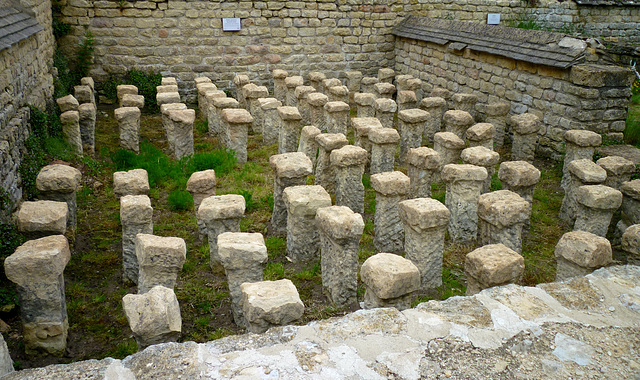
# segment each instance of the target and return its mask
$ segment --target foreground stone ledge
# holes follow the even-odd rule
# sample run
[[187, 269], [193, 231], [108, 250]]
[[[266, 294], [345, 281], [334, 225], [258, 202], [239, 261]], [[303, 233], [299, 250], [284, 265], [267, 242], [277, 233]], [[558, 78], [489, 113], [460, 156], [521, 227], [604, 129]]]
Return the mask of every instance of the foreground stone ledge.
[[[606, 349], [594, 350], [606, 341], [615, 340], [618, 345], [633, 344], [639, 328], [640, 311], [627, 301], [639, 296], [638, 283], [640, 268], [635, 266], [615, 266], [598, 270], [589, 275], [563, 282], [527, 287], [509, 285], [487, 289], [472, 297], [453, 297], [443, 301], [429, 301], [402, 312], [389, 308], [356, 311], [343, 317], [311, 322], [303, 326], [275, 327], [262, 334], [244, 334], [199, 344], [192, 342], [155, 345], [121, 360], [109, 358], [24, 370], [10, 374], [2, 380], [115, 378], [136, 379], [232, 379], [240, 373], [262, 377], [277, 373], [282, 378], [337, 378], [342, 377], [384, 379], [374, 368], [395, 373], [403, 379], [444, 377], [445, 371], [455, 378], [551, 377], [560, 373], [576, 378], [585, 377], [602, 378], [601, 368], [605, 367], [613, 378], [633, 378], [640, 370], [629, 367], [630, 360], [637, 364], [637, 360], [621, 355], [608, 355]], [[574, 357], [562, 355], [577, 345], [591, 365], [577, 365]], [[525, 352], [526, 347], [536, 347]]]

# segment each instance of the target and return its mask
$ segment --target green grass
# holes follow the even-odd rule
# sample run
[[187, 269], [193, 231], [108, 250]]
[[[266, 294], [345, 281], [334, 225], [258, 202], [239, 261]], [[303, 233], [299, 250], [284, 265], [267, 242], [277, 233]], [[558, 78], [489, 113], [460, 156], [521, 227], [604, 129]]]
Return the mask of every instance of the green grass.
[[640, 146], [640, 93], [636, 93], [638, 94], [633, 95], [631, 101], [628, 111], [624, 134], [625, 138], [625, 142], [632, 145]]

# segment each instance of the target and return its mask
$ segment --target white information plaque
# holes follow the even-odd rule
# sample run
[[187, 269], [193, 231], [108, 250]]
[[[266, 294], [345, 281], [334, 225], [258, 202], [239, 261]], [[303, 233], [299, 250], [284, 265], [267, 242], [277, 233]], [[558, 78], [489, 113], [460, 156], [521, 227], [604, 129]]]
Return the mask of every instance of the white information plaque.
[[498, 14], [493, 13], [492, 15], [491, 13], [487, 15], [487, 24], [490, 25], [499, 25], [500, 23], [500, 16], [499, 12]]
[[240, 31], [241, 29], [241, 23], [240, 18], [224, 18], [222, 19], [223, 31]]

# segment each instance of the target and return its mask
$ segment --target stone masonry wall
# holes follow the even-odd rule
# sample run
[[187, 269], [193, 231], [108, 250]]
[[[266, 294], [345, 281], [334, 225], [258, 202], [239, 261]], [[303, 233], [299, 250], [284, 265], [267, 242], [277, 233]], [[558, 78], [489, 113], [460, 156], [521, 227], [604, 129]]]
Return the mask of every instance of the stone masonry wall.
[[[487, 53], [474, 52], [467, 49], [459, 52], [448, 50], [446, 46], [399, 37], [396, 41], [396, 73], [410, 74], [421, 79], [426, 95], [435, 87], [446, 88], [454, 92], [473, 93], [478, 96], [477, 110], [481, 117], [486, 104], [503, 101], [511, 103], [511, 114], [530, 112], [536, 114], [544, 123], [544, 129], [540, 131], [539, 145], [537, 153], [557, 159], [564, 151], [562, 138], [565, 131], [571, 129], [587, 129], [603, 134], [614, 134], [610, 137], [619, 137], [624, 130], [630, 93], [631, 71], [622, 68], [587, 65], [578, 65], [569, 70], [533, 64]], [[597, 68], [594, 75], [581, 75], [585, 69], [589, 71], [592, 67]]]
[[51, 25], [51, 0], [21, 0], [20, 4], [27, 10], [31, 11], [44, 30], [29, 37], [0, 52], [0, 186], [8, 192], [13, 203], [22, 197], [18, 168], [21, 161], [23, 144], [28, 136], [28, 121], [29, 113], [26, 105], [33, 105], [44, 110], [47, 101], [50, 101], [53, 94], [53, 79], [51, 71], [54, 47], [54, 41]]

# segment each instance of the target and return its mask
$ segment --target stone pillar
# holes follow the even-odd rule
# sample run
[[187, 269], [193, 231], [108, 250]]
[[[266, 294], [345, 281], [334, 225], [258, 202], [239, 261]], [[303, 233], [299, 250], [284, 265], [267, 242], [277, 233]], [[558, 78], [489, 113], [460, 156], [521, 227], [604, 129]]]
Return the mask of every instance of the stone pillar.
[[65, 287], [63, 273], [70, 258], [70, 249], [66, 238], [61, 234], [28, 241], [17, 248], [15, 252], [4, 260], [4, 266], [6, 277], [15, 284], [19, 299], [25, 350], [27, 355], [42, 355], [63, 356], [66, 350], [68, 329], [68, 321], [65, 297]]
[[452, 97], [453, 106], [454, 110], [459, 110], [464, 111], [468, 113], [475, 119], [476, 113], [475, 108], [477, 101], [477, 96], [473, 94], [461, 93], [455, 93]]
[[365, 165], [368, 159], [367, 151], [363, 148], [351, 145], [346, 145], [341, 148], [333, 150], [330, 155], [330, 162], [334, 169], [336, 177], [336, 184], [335, 193], [336, 205], [349, 207], [353, 211], [364, 215], [364, 186], [362, 182], [362, 177], [364, 173]]
[[377, 98], [382, 98], [393, 99], [395, 92], [396, 94], [396, 89], [394, 85], [390, 83], [383, 82], [379, 82], [374, 85], [375, 91]]
[[210, 82], [204, 82], [196, 84], [198, 107], [199, 111], [202, 116], [207, 115], [208, 110], [209, 106], [208, 102], [206, 98], [206, 93], [210, 91], [216, 91], [218, 90], [216, 85]]
[[516, 252], [521, 253], [522, 247], [522, 233], [524, 225], [530, 218], [532, 208], [531, 204], [514, 192], [507, 190], [500, 190], [480, 195], [478, 202], [478, 241], [479, 245], [497, 244], [503, 244]]
[[325, 111], [324, 112], [324, 107], [328, 100], [327, 96], [319, 92], [308, 94], [307, 100], [309, 107], [309, 116], [310, 124], [316, 127], [323, 132], [327, 131]]
[[404, 243], [405, 257], [410, 260], [418, 267], [421, 277], [421, 290], [432, 290], [442, 285], [443, 252], [446, 232], [450, 217], [450, 212], [444, 205], [435, 199], [427, 198], [416, 198], [403, 201], [398, 204], [400, 218], [403, 222], [405, 238]]
[[397, 94], [397, 103], [399, 111], [418, 108], [418, 104], [416, 95], [414, 91], [408, 91], [399, 91]]
[[591, 131], [583, 130], [569, 130], [564, 133], [564, 138], [566, 150], [563, 165], [563, 175], [561, 183], [561, 186], [565, 191], [570, 181], [570, 175], [568, 172], [568, 166], [573, 160], [586, 159], [592, 160], [595, 148], [595, 147], [600, 146], [602, 142], [602, 138], [600, 134]]
[[439, 153], [430, 148], [424, 147], [410, 149], [407, 157], [408, 169], [408, 175], [410, 179], [410, 187], [409, 198], [431, 198], [431, 186], [434, 176], [442, 167], [441, 160]]
[[274, 173], [274, 191], [273, 195], [274, 203], [271, 221], [271, 226], [274, 234], [285, 234], [287, 225], [287, 215], [286, 206], [283, 199], [283, 192], [286, 187], [305, 185], [307, 176], [311, 174], [313, 168], [311, 160], [303, 153], [299, 152], [293, 152], [270, 156], [269, 163]]
[[304, 86], [304, 80], [302, 76], [293, 76], [285, 78], [286, 92], [285, 103], [284, 101], [285, 106], [293, 107], [297, 107], [297, 98], [295, 93], [295, 89], [299, 86]]
[[375, 117], [379, 119], [382, 124], [383, 128], [394, 128], [395, 125], [394, 120], [394, 116], [397, 109], [397, 104], [391, 99], [382, 98], [375, 100], [375, 106], [376, 110]]
[[262, 118], [261, 123], [262, 137], [264, 145], [270, 145], [278, 142], [280, 130], [279, 131], [280, 117], [277, 108], [282, 106], [281, 102], [275, 98], [260, 98], [258, 100], [260, 105]]
[[252, 116], [254, 117], [254, 121], [252, 125], [252, 130], [256, 133], [262, 134], [262, 117], [259, 117], [262, 111], [259, 102], [259, 98], [265, 98], [269, 96], [267, 87], [263, 86], [258, 86], [254, 84], [250, 83], [242, 87], [245, 100], [247, 104], [247, 109]]
[[223, 109], [221, 115], [224, 122], [228, 129], [228, 133], [225, 134], [223, 141], [224, 146], [234, 151], [239, 164], [244, 165], [247, 161], [247, 150], [248, 130], [249, 126], [253, 123], [254, 119], [249, 112], [243, 109]]
[[[226, 93], [222, 91], [218, 90], [212, 91], [211, 90], [206, 92], [204, 98], [205, 100], [203, 116], [208, 119], [210, 111], [211, 113], [214, 107], [213, 104], [216, 99], [227, 99]], [[234, 100], [236, 99], [230, 98]]]
[[124, 85], [118, 85], [116, 88], [118, 103], [120, 107], [122, 107], [121, 103], [124, 96], [124, 95], [129, 94], [134, 95], [138, 95], [138, 89], [136, 86], [123, 84]]
[[81, 179], [81, 173], [79, 170], [67, 165], [58, 164], [46, 165], [41, 169], [36, 178], [36, 187], [40, 193], [40, 198], [44, 200], [49, 200], [63, 202], [67, 203], [68, 211], [67, 227], [75, 233], [77, 221], [77, 209], [76, 192], [79, 187]]
[[[199, 206], [205, 198], [216, 195], [216, 181], [215, 170], [211, 169], [193, 173], [188, 180], [186, 186], [186, 190], [190, 192], [193, 198], [194, 204], [194, 209], [197, 216]], [[198, 220], [198, 225], [201, 236], [206, 234], [206, 226], [203, 221]]]
[[177, 84], [171, 84], [169, 85], [164, 85], [156, 86], [156, 93], [178, 92], [179, 92], [179, 88]]
[[340, 79], [334, 78], [326, 78], [322, 80], [322, 87], [324, 92], [328, 92], [330, 87], [338, 86], [342, 86], [343, 84]]
[[123, 282], [138, 284], [139, 267], [135, 247], [136, 237], [138, 233], [153, 234], [153, 210], [149, 197], [145, 195], [128, 195], [120, 198], [120, 219], [122, 227], [123, 272]]
[[114, 112], [116, 120], [118, 121], [120, 133], [120, 146], [124, 149], [128, 149], [134, 151], [135, 153], [139, 153], [139, 141], [140, 119], [141, 112], [139, 108], [135, 107], [122, 107], [116, 109]]
[[74, 86], [74, 97], [78, 100], [79, 104], [85, 104], [90, 103], [95, 106], [95, 99], [93, 89], [90, 85], [80, 85], [78, 86]]
[[[160, 105], [160, 109], [162, 116], [162, 123], [168, 143], [170, 153], [175, 150], [175, 137], [174, 126], [169, 116], [169, 112], [173, 110], [186, 110], [187, 108], [186, 104], [182, 103], [169, 103]], [[209, 127], [211, 132], [211, 125], [213, 124], [209, 120]]]
[[490, 191], [492, 177], [495, 173], [495, 167], [500, 160], [500, 156], [498, 153], [486, 148], [482, 146], [476, 146], [478, 147], [467, 148], [462, 151], [460, 155], [461, 160], [466, 164], [484, 167], [487, 171], [488, 176], [483, 185], [482, 193], [486, 193]]
[[218, 236], [225, 232], [240, 232], [240, 220], [244, 215], [246, 203], [243, 196], [235, 194], [227, 194], [225, 195], [208, 197], [203, 200], [198, 209], [197, 218], [199, 223], [203, 223], [206, 227], [206, 231], [208, 239], [210, 252], [210, 267], [213, 269], [221, 264], [217, 246]]
[[398, 203], [406, 198], [409, 192], [410, 180], [406, 175], [398, 171], [375, 174], [371, 176], [370, 182], [373, 189], [376, 193], [376, 208], [374, 218], [374, 227], [375, 235], [373, 241], [374, 247], [381, 252], [399, 253], [403, 251], [404, 243], [404, 233], [398, 210]]
[[519, 281], [524, 273], [524, 258], [516, 252], [502, 244], [490, 244], [478, 248], [466, 255], [465, 262], [465, 275], [467, 278], [467, 286], [466, 295], [469, 296], [479, 293], [483, 289], [515, 283]]
[[525, 161], [509, 161], [501, 163], [498, 173], [498, 177], [502, 184], [502, 189], [512, 191], [516, 193], [526, 200], [531, 204], [533, 201], [533, 196], [535, 185], [539, 182], [541, 173], [535, 166]]
[[84, 103], [79, 106], [79, 125], [81, 137], [83, 152], [86, 152], [92, 155], [95, 154], [95, 128], [97, 112], [95, 104], [90, 102], [88, 103]]
[[385, 253], [379, 253], [368, 258], [363, 264], [360, 271], [361, 278], [365, 286], [364, 305], [364, 309], [371, 309], [381, 307], [394, 307], [401, 310], [410, 308], [413, 296], [416, 291], [420, 289], [420, 273], [417, 267], [409, 260], [395, 254]]
[[330, 155], [333, 150], [338, 149], [348, 144], [347, 138], [342, 134], [337, 134], [324, 133], [317, 135], [316, 140], [319, 146], [319, 150], [315, 174], [315, 184], [323, 187], [330, 193], [334, 193], [336, 182], [334, 169], [331, 165], [330, 159]]
[[298, 147], [300, 135], [302, 117], [299, 111], [296, 107], [286, 106], [276, 108], [280, 118], [281, 127], [280, 127], [278, 151], [279, 154], [290, 152], [296, 152]]
[[362, 72], [358, 71], [345, 71], [346, 79], [346, 86], [349, 91], [349, 104], [353, 106], [354, 100], [354, 94], [360, 92], [361, 85], [361, 81], [363, 77]]
[[407, 84], [407, 80], [415, 78], [411, 75], [405, 74], [395, 75], [395, 83], [398, 91], [402, 91], [409, 90]]
[[342, 85], [338, 86], [334, 86], [329, 88], [328, 87], [329, 99], [332, 102], [336, 102], [338, 101], [343, 102], [347, 104], [349, 103], [349, 91], [347, 87]]
[[325, 74], [321, 72], [310, 72], [308, 75], [309, 81], [311, 85], [311, 86], [315, 88], [317, 92], [324, 92], [324, 88], [322, 86], [323, 82], [326, 78]]
[[495, 128], [492, 124], [486, 123], [479, 123], [474, 125], [467, 130], [465, 134], [465, 138], [468, 142], [470, 148], [480, 146], [484, 147], [490, 150], [494, 150], [494, 144]]
[[305, 154], [311, 160], [312, 164], [312, 169], [316, 169], [315, 168], [318, 152], [318, 144], [315, 138], [322, 133], [316, 126], [308, 125], [301, 129], [300, 139], [297, 151]]
[[359, 243], [364, 229], [364, 222], [361, 215], [344, 206], [332, 206], [317, 209], [316, 222], [320, 236], [321, 248], [321, 260], [322, 282], [323, 288], [331, 302], [338, 307], [344, 307], [353, 306], [357, 301], [357, 280]]
[[177, 92], [167, 92], [163, 93], [157, 93], [156, 97], [156, 101], [159, 107], [165, 104], [177, 103], [181, 103], [180, 94]]
[[310, 86], [300, 86], [295, 89], [295, 93], [297, 100], [298, 108], [300, 113], [302, 117], [302, 124], [307, 125], [311, 124], [311, 123], [308, 99], [308, 95], [316, 91], [314, 87]]
[[441, 160], [443, 166], [449, 164], [456, 163], [460, 157], [461, 151], [464, 149], [465, 145], [464, 141], [452, 132], [439, 132], [434, 135], [434, 150], [440, 154]]
[[410, 149], [420, 147], [422, 143], [423, 132], [424, 132], [426, 123], [430, 117], [428, 112], [418, 109], [409, 109], [409, 110], [398, 111], [398, 127], [401, 138], [400, 147], [400, 161], [406, 163], [408, 153]]
[[447, 103], [447, 111], [450, 107], [449, 104], [452, 104], [452, 100], [453, 92], [445, 88], [438, 87], [434, 87], [430, 92], [429, 96], [432, 97], [439, 97], [444, 99]]
[[284, 279], [276, 281], [266, 281], [241, 284], [242, 302], [243, 312], [247, 329], [250, 332], [258, 334], [266, 332], [270, 327], [279, 326], [284, 326], [302, 317], [304, 310], [304, 305], [300, 299], [295, 285], [289, 279]]
[[370, 159], [372, 146], [371, 142], [368, 137], [370, 130], [377, 128], [382, 128], [382, 126], [378, 119], [372, 117], [364, 118], [357, 117], [355, 118], [351, 118], [351, 123], [354, 130], [354, 145], [361, 147], [367, 151], [368, 161], [364, 170], [368, 170], [369, 166]]
[[122, 301], [124, 312], [134, 337], [138, 346], [138, 350], [142, 350], [151, 345], [177, 341], [181, 333], [182, 321], [180, 313], [180, 307], [176, 296], [173, 290], [162, 286], [157, 286], [143, 294], [128, 294], [124, 296]]
[[629, 227], [625, 230], [622, 236], [621, 245], [622, 250], [626, 253], [627, 264], [636, 265], [636, 266], [640, 264], [640, 225], [636, 224]]
[[615, 189], [601, 185], [589, 185], [583, 186], [576, 189], [577, 210], [576, 219], [574, 226], [574, 230], [580, 230], [589, 232], [599, 236], [605, 237], [609, 227], [613, 214], [621, 205], [623, 196], [621, 192]]
[[623, 182], [619, 189], [623, 194], [623, 199], [621, 207], [621, 219], [616, 227], [621, 234], [625, 231], [627, 227], [636, 224], [640, 224], [640, 179]]
[[502, 147], [504, 144], [505, 134], [507, 121], [507, 117], [510, 110], [510, 104], [501, 102], [499, 103], [490, 103], [485, 106], [485, 122], [494, 125], [496, 131], [494, 139], [494, 143], [497, 148]]
[[279, 69], [274, 69], [273, 72], [274, 92], [273, 90], [274, 97], [278, 100], [283, 103], [285, 102], [287, 89], [285, 82], [285, 80], [288, 76], [287, 71]]
[[66, 227], [68, 216], [68, 211], [67, 204], [63, 202], [51, 201], [28, 201], [22, 202], [15, 216], [16, 225], [18, 230], [29, 240], [36, 239], [46, 236], [53, 235], [64, 235], [66, 231]]
[[183, 110], [169, 110], [169, 117], [173, 123], [174, 131], [174, 155], [178, 160], [184, 157], [192, 156], [194, 153], [194, 147], [193, 126], [195, 119], [195, 110], [189, 109]]
[[225, 130], [222, 118], [222, 110], [227, 109], [235, 109], [239, 108], [239, 103], [236, 99], [229, 97], [223, 98], [216, 98], [212, 100], [208, 115], [208, 124], [209, 134], [213, 137], [217, 137], [220, 143], [227, 131]]
[[608, 265], [612, 262], [612, 249], [609, 241], [604, 238], [585, 231], [573, 231], [564, 234], [560, 239], [557, 244], [554, 251], [557, 263], [556, 281], [561, 281], [566, 280], [572, 277], [584, 276], [601, 267]]
[[378, 78], [376, 77], [363, 77], [361, 81], [361, 92], [364, 93], [370, 93], [375, 94], [375, 89], [374, 85], [379, 82]]
[[[203, 83], [212, 83], [211, 79], [205, 76], [199, 76], [194, 78], [194, 83], [197, 85]], [[163, 83], [164, 85], [164, 80], [167, 79], [172, 79], [170, 78], [163, 78], [162, 84]], [[173, 78], [174, 80], [175, 82], [175, 78]], [[174, 83], [172, 84], [176, 84], [178, 83]]]
[[487, 177], [487, 172], [485, 168], [466, 164], [462, 165], [454, 164], [448, 164], [443, 167], [441, 174], [442, 179], [446, 184], [446, 189], [445, 204], [451, 213], [450, 223], [448, 227], [450, 238], [455, 242], [462, 242], [475, 240], [477, 235], [478, 215], [478, 202], [484, 182]]
[[389, 68], [382, 68], [378, 70], [378, 78], [379, 82], [388, 83], [392, 83], [395, 77], [395, 72], [393, 69]]
[[535, 151], [538, 139], [538, 132], [542, 126], [542, 123], [536, 115], [528, 113], [516, 115], [511, 117], [511, 123], [513, 135], [512, 152], [511, 160], [532, 162], [535, 155]]
[[395, 160], [395, 154], [400, 141], [400, 136], [396, 129], [390, 128], [375, 128], [369, 131], [369, 139], [371, 142], [371, 154], [370, 173], [375, 174], [385, 172], [391, 172], [394, 170]]
[[68, 111], [78, 111], [79, 106], [79, 102], [78, 101], [73, 95], [67, 95], [67, 96], [59, 98], [56, 99], [56, 103], [57, 103], [60, 109], [61, 113], [64, 113]]
[[326, 118], [326, 125], [328, 133], [340, 133], [346, 135], [348, 130], [349, 122], [349, 115], [350, 109], [347, 103], [340, 101], [330, 101], [325, 104], [324, 107]]
[[239, 326], [244, 327], [246, 325], [242, 308], [242, 297], [241, 284], [246, 283], [258, 282], [263, 280], [263, 271], [268, 258], [266, 245], [262, 234], [258, 233], [248, 233], [226, 232], [218, 235], [218, 250], [221, 261], [226, 273], [228, 285], [232, 302], [232, 310], [235, 323]]
[[83, 154], [83, 148], [81, 135], [80, 124], [79, 111], [74, 110], [64, 112], [60, 115], [60, 119], [62, 126], [62, 132], [64, 140], [68, 143], [75, 154], [82, 156]]
[[595, 185], [603, 183], [606, 178], [606, 171], [590, 160], [589, 159], [573, 160], [568, 167], [571, 179], [567, 187], [560, 212], [559, 217], [572, 225], [576, 220], [577, 204], [576, 191], [580, 186], [589, 185]]
[[246, 85], [250, 83], [250, 78], [246, 75], [236, 75], [233, 80], [235, 96], [239, 103], [241, 109], [247, 109], [247, 105], [242, 88]]
[[186, 260], [186, 246], [185, 242], [182, 238], [174, 237], [162, 237], [141, 233], [136, 236], [135, 249], [139, 267], [138, 284], [138, 294], [146, 293], [156, 286], [162, 286], [170, 289], [174, 289], [177, 277], [183, 266]]
[[460, 139], [464, 139], [467, 130], [474, 124], [474, 120], [472, 116], [468, 112], [459, 110], [450, 110], [445, 112], [443, 116], [443, 120], [444, 128], [446, 132], [450, 132], [456, 134]]
[[301, 186], [292, 186], [288, 187], [283, 190], [283, 200], [287, 210], [287, 239], [286, 250], [287, 258], [294, 262], [300, 262], [306, 264], [312, 264], [319, 261], [320, 255], [320, 243], [318, 229], [315, 220], [316, 213], [318, 209], [331, 206], [331, 197], [322, 186], [315, 185], [313, 186], [303, 185]]
[[370, 93], [354, 93], [354, 101], [356, 105], [357, 109], [357, 117], [362, 118], [371, 117], [375, 117], [375, 102], [376, 98], [374, 94]]
[[422, 80], [418, 78], [409, 78], [406, 83], [407, 89], [408, 91], [412, 91], [415, 93], [417, 100], [418, 104], [419, 104], [423, 97]]
[[126, 195], [148, 195], [150, 188], [148, 178], [148, 172], [144, 169], [131, 169], [133, 170], [126, 171], [114, 172], [113, 177], [113, 190], [115, 195], [119, 198]]
[[631, 176], [635, 171], [635, 166], [633, 162], [619, 156], [608, 156], [599, 159], [595, 162], [607, 172], [607, 177], [603, 185], [616, 189], [619, 189], [622, 183], [630, 180]]
[[447, 104], [444, 98], [437, 97], [428, 97], [421, 100], [420, 105], [420, 109], [427, 111], [431, 116], [429, 119], [425, 128], [424, 137], [429, 143], [433, 143], [433, 137], [435, 133], [441, 132], [442, 128], [442, 121], [444, 114], [447, 110]]

